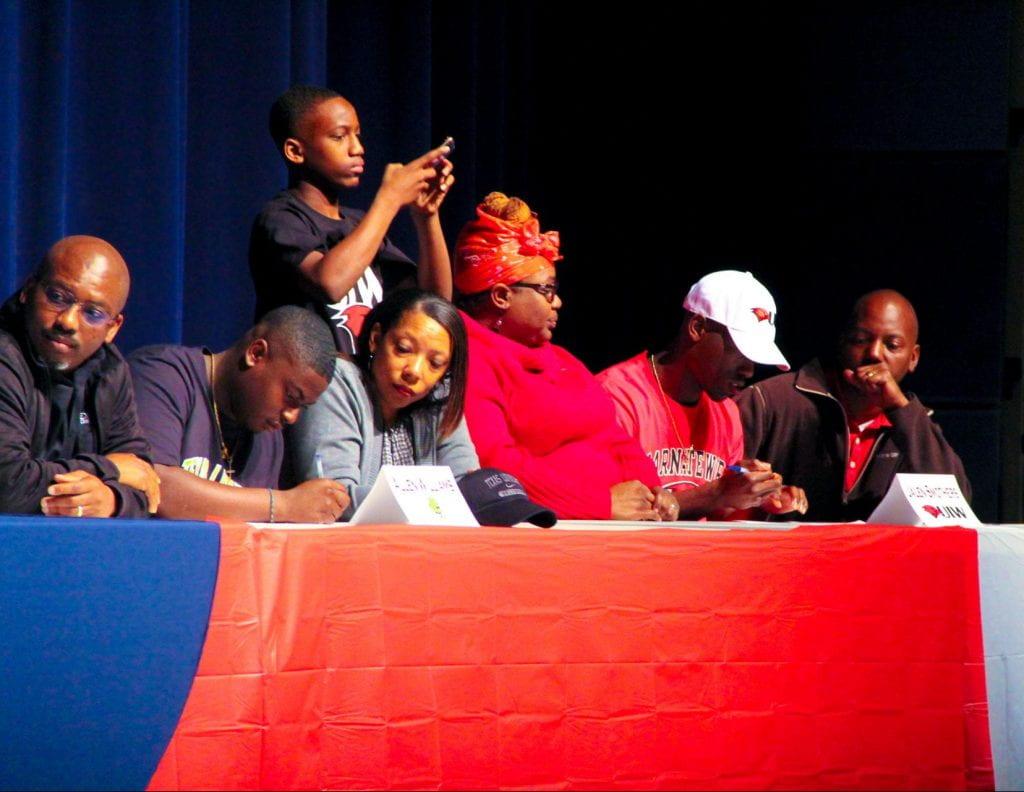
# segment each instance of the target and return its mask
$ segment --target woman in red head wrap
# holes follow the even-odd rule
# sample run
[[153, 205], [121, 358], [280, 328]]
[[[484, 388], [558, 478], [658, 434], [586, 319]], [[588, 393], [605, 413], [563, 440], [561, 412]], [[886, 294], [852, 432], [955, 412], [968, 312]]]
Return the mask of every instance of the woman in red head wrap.
[[541, 232], [538, 219], [523, 201], [492, 192], [477, 209], [477, 218], [465, 226], [457, 239], [454, 282], [464, 311], [469, 341], [469, 363], [465, 415], [482, 466], [498, 467], [518, 477], [532, 499], [553, 509], [560, 519], [675, 519], [678, 510], [674, 497], [661, 490], [653, 463], [615, 421], [613, 404], [586, 367], [566, 350], [550, 343], [561, 306], [555, 264], [560, 258], [558, 232]]

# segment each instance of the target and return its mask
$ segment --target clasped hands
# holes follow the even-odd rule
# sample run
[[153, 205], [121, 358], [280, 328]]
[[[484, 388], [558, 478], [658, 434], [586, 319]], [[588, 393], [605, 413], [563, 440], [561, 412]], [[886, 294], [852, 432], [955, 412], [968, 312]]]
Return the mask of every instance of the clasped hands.
[[[94, 474], [79, 469], [56, 475], [40, 505], [43, 514], [48, 516], [111, 517], [117, 508], [117, 498], [113, 490]], [[120, 483], [145, 493], [149, 512], [155, 514], [160, 504], [160, 479], [151, 465], [132, 453], [113, 453], [106, 456], [118, 469]]]

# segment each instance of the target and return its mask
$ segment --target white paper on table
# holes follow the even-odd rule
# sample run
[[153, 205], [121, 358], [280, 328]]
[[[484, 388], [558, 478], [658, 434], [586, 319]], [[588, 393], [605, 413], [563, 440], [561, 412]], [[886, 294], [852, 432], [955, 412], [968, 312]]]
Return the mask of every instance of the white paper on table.
[[896, 475], [885, 496], [867, 520], [869, 524], [907, 525], [914, 526], [941, 526], [956, 525], [976, 527], [982, 525], [964, 498], [954, 475], [949, 474], [916, 474], [902, 473]]
[[373, 486], [350, 520], [350, 524], [404, 524], [458, 526], [479, 526], [463, 496], [449, 466], [402, 466], [384, 465], [381, 469]]

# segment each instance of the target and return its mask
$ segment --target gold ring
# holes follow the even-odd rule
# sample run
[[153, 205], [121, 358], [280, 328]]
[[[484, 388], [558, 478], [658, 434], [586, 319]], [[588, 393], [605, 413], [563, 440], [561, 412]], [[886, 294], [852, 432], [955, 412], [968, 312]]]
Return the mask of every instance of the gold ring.
[[80, 503], [77, 507], [76, 517], [82, 517], [84, 513], [84, 511], [83, 507]]

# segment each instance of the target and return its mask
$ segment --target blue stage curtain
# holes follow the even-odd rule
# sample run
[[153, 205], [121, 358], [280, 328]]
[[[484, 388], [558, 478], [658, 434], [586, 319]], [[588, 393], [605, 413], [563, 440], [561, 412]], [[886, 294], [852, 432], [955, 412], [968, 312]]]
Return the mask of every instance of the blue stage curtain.
[[[90, 0], [14, 0], [0, 5], [0, 57], [3, 69], [0, 115], [2, 196], [0, 200], [0, 278], [5, 296], [17, 289], [51, 243], [68, 234], [85, 233], [109, 239], [126, 257], [134, 279], [119, 346], [124, 350], [159, 342], [226, 346], [251, 323], [254, 299], [246, 261], [250, 223], [262, 204], [286, 185], [286, 173], [267, 131], [267, 114], [273, 99], [294, 82], [327, 84], [350, 98], [359, 110], [368, 152], [366, 176], [346, 202], [363, 209], [372, 201], [386, 163], [413, 159], [450, 134], [456, 136], [459, 185], [442, 214], [450, 242], [483, 193], [500, 187], [544, 202], [542, 174], [526, 169], [527, 147], [520, 143], [536, 131], [529, 72], [521, 67], [529, 48], [506, 46], [506, 35], [521, 39], [529, 27], [530, 12], [518, 12], [513, 21], [499, 4], [456, 3], [289, 0], [202, 2], [182, 0], [103, 1]], [[415, 254], [413, 225], [402, 215], [391, 232], [402, 247]]]
[[265, 128], [271, 100], [294, 81], [322, 82], [325, 78], [326, 5], [315, 0], [268, 2], [73, 2], [69, 0], [34, 0], [0, 5], [0, 47], [4, 73], [0, 112], [3, 190], [0, 228], [1, 274], [5, 295], [15, 290], [52, 242], [66, 234], [89, 233], [108, 239], [126, 256], [134, 278], [120, 343], [123, 349], [156, 342], [227, 344], [251, 322], [253, 299], [245, 260], [249, 223], [261, 203], [283, 186], [284, 173]]

